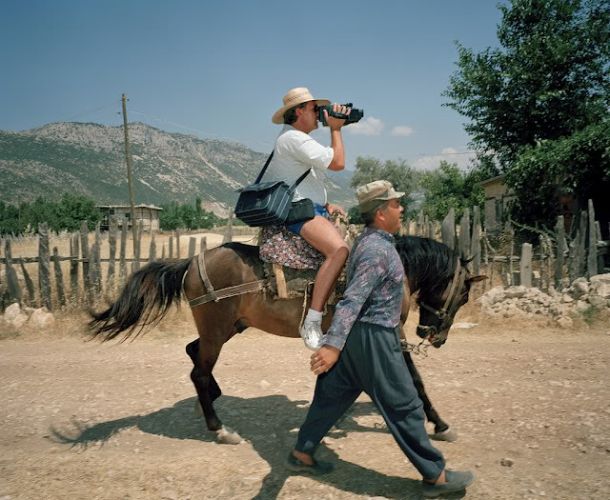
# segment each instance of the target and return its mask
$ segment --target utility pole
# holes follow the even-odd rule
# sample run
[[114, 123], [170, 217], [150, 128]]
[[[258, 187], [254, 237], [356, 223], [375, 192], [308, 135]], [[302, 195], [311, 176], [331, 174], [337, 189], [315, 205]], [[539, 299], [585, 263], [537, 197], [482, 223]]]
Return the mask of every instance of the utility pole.
[[122, 94], [122, 109], [124, 128], [124, 141], [128, 181], [128, 186], [130, 205], [134, 254], [135, 256], [135, 251], [137, 236], [137, 231], [135, 215], [134, 196], [132, 182], [132, 168], [131, 157], [129, 147], [129, 142], [127, 120], [126, 103], [127, 99], [125, 94]]

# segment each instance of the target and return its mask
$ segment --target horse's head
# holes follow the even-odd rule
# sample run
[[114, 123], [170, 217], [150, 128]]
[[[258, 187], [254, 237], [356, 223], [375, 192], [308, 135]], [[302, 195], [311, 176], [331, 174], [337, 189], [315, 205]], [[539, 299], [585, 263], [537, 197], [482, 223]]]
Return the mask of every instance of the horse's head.
[[434, 347], [439, 348], [445, 343], [457, 312], [469, 300], [469, 293], [472, 283], [486, 279], [485, 275], [471, 276], [467, 266], [468, 260], [457, 258], [452, 277], [447, 282], [440, 283], [439, 286], [425, 291], [421, 289], [418, 301], [420, 312], [420, 319], [416, 331], [421, 338], [427, 338]]

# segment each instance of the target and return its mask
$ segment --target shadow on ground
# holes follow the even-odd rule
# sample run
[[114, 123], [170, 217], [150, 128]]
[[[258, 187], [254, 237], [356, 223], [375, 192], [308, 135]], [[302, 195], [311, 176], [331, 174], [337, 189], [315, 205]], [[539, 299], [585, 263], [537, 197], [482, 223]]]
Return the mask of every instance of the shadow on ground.
[[[271, 470], [263, 480], [260, 490], [254, 499], [276, 499], [290, 473], [285, 467], [284, 461], [296, 438], [296, 433], [289, 430], [298, 428], [304, 419], [307, 409], [307, 401], [292, 401], [282, 394], [261, 397], [243, 398], [225, 395], [216, 402], [218, 413], [237, 428], [242, 437], [250, 443], [256, 451], [269, 465]], [[144, 432], [176, 439], [188, 439], [209, 442], [215, 441], [215, 434], [203, 430], [203, 420], [193, 412], [197, 398], [188, 398], [166, 408], [144, 415], [136, 415], [90, 425], [84, 425], [72, 420], [70, 430], [51, 429], [52, 439], [58, 443], [81, 447], [104, 443], [124, 429], [135, 427]], [[335, 452], [322, 445], [317, 452], [317, 458], [334, 462], [337, 466], [334, 472], [315, 479], [351, 494], [401, 499], [421, 498], [420, 481], [396, 476], [389, 476], [341, 459]], [[370, 427], [359, 425], [353, 417], [375, 413], [374, 406], [368, 402], [357, 402], [350, 412], [328, 435], [334, 438], [342, 437], [352, 432], [388, 432], [383, 426]], [[462, 498], [458, 495], [449, 498]]]

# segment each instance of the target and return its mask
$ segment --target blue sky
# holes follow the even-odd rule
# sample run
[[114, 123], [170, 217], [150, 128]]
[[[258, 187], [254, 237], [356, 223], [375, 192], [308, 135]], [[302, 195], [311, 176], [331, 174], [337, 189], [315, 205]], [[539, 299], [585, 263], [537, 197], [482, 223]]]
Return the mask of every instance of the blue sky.
[[[163, 1], [141, 0], [3, 0], [0, 9], [0, 130], [19, 131], [58, 121], [96, 122], [111, 125], [121, 125], [120, 94], [127, 93], [129, 121], [141, 121], [164, 130], [235, 141], [261, 152], [269, 152], [280, 127], [271, 123], [271, 117], [289, 87], [306, 86], [317, 96], [340, 102], [349, 101], [366, 112], [363, 122], [344, 128], [348, 168], [352, 168], [357, 156], [370, 156], [384, 160], [404, 160], [418, 168], [434, 168], [442, 158], [466, 165], [469, 138], [463, 130], [464, 118], [443, 105], [443, 93], [457, 61], [456, 41], [477, 51], [497, 45], [496, 30], [501, 16], [495, 0], [370, 0], [297, 2], [286, 0], [185, 0]], [[328, 143], [327, 130], [313, 132], [321, 142]]]

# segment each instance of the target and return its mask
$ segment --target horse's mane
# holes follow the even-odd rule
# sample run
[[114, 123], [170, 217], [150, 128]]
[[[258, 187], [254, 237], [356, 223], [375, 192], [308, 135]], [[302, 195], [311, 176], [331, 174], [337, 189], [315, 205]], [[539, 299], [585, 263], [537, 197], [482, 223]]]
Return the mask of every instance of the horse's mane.
[[255, 258], [259, 258], [259, 247], [254, 245], [245, 244], [240, 242], [230, 242], [222, 244], [222, 247], [230, 249], [246, 257]]
[[413, 236], [397, 236], [396, 241], [396, 247], [410, 282], [416, 285], [416, 289], [420, 289], [420, 295], [441, 294], [448, 282], [453, 277], [456, 263], [456, 254], [446, 245], [429, 238]]

